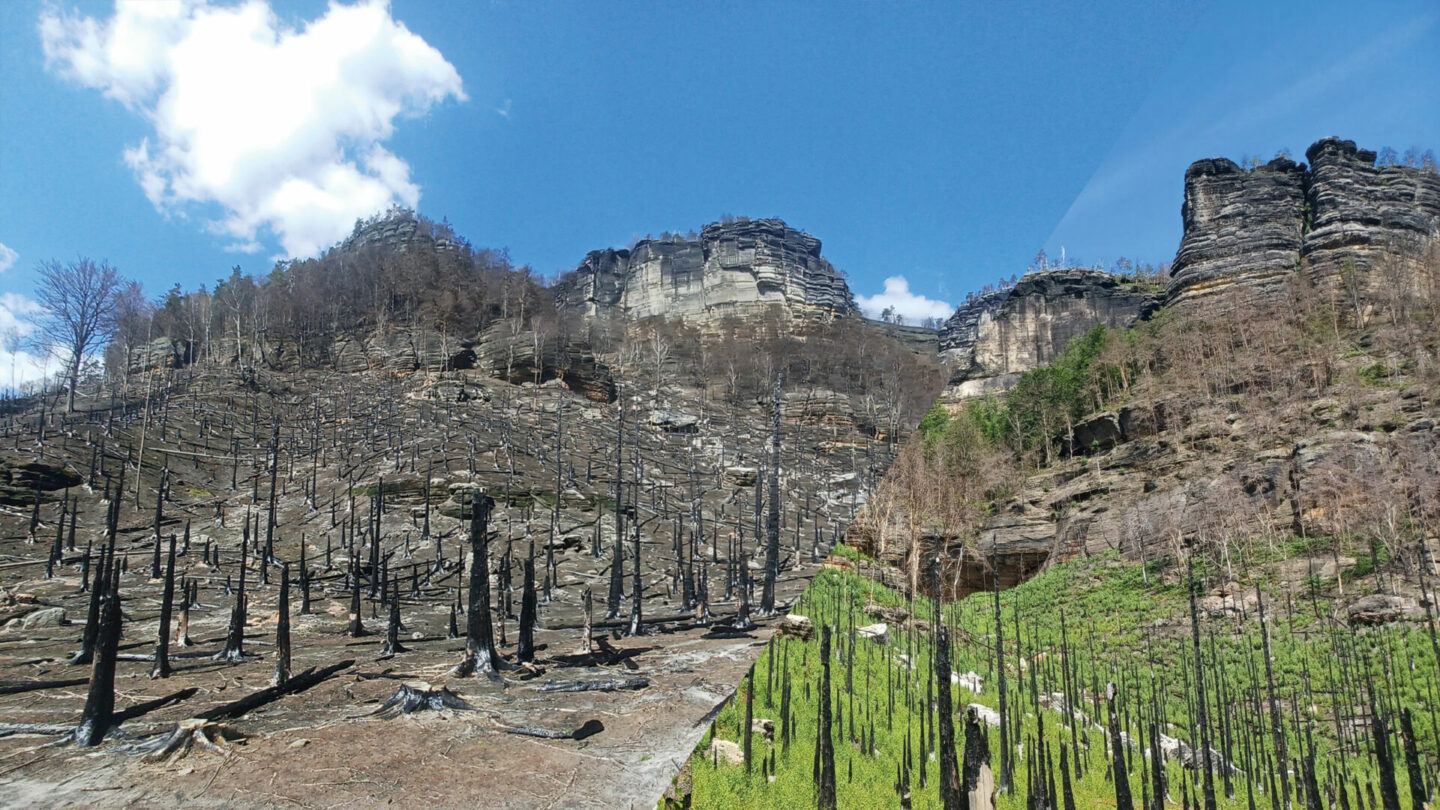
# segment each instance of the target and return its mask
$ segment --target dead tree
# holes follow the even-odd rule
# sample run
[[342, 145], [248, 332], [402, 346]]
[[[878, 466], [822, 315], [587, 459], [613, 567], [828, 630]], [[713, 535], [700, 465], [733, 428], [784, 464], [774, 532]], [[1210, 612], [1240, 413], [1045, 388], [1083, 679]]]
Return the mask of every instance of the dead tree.
[[633, 522], [631, 529], [632, 537], [633, 574], [631, 599], [632, 603], [628, 634], [632, 637], [641, 635], [643, 631], [643, 588], [642, 577], [641, 528], [639, 519], [639, 485], [643, 477], [639, 445], [639, 431], [634, 431], [632, 442], [632, 466], [633, 482], [631, 490]]
[[112, 562], [109, 576], [96, 589], [106, 591], [86, 702], [79, 725], [74, 732], [73, 739], [79, 746], [88, 747], [99, 744], [112, 724], [115, 704], [114, 682], [122, 619], [119, 585], [120, 573]]
[[478, 673], [493, 674], [501, 667], [501, 659], [495, 644], [492, 623], [491, 597], [489, 584], [488, 537], [488, 521], [494, 504], [493, 500], [482, 492], [476, 491], [471, 494], [471, 556], [465, 656], [453, 672], [460, 677]]
[[623, 597], [623, 545], [625, 536], [624, 515], [624, 467], [623, 463], [624, 437], [624, 412], [623, 399], [617, 399], [616, 465], [614, 490], [615, 504], [615, 536], [611, 566], [606, 619], [617, 620], [620, 614], [620, 604]]
[[151, 673], [151, 678], [167, 678], [172, 673], [168, 657], [170, 633], [170, 625], [175, 586], [174, 582], [176, 550], [176, 536], [171, 534], [166, 565], [156, 646], [154, 667]]
[[276, 646], [277, 650], [274, 675], [271, 686], [283, 686], [290, 680], [291, 653], [289, 603], [289, 571], [288, 562], [281, 565], [281, 576], [278, 606], [278, 615], [276, 637]]
[[73, 665], [84, 665], [92, 663], [101, 625], [103, 601], [108, 575], [108, 568], [113, 566], [113, 552], [107, 552], [107, 548], [102, 544], [97, 562], [92, 566], [95, 570], [92, 580], [86, 622], [82, 632], [81, 648], [71, 655], [69, 663]]
[[352, 638], [358, 638], [367, 634], [362, 622], [360, 591], [360, 575], [358, 559], [352, 550], [350, 561], [350, 569], [348, 578], [350, 582], [350, 604], [347, 629], [347, 635]]
[[239, 578], [230, 620], [225, 646], [214, 658], [237, 662], [244, 660], [243, 644], [247, 610], [246, 578], [247, 568], [247, 548], [242, 540]]
[[828, 624], [822, 624], [820, 655], [822, 667], [818, 693], [819, 705], [816, 751], [818, 762], [816, 785], [817, 789], [817, 806], [822, 810], [835, 810], [837, 803], [832, 726], [832, 702], [830, 669], [831, 657], [831, 631]]
[[[952, 712], [949, 651], [950, 644], [949, 633], [942, 623], [936, 621], [934, 676], [937, 688], [937, 704], [939, 732], [939, 767], [941, 804], [944, 810], [957, 810], [969, 802], [962, 804]], [[937, 614], [940, 601], [938, 570], [938, 560], [932, 562], [932, 577], [936, 588]]]
[[523, 565], [523, 584], [517, 657], [522, 662], [533, 662], [535, 657], [534, 635], [537, 607], [537, 599], [535, 591], [534, 543], [531, 539], [528, 554]]
[[1133, 800], [1130, 785], [1120, 722], [1119, 689], [1112, 682], [1107, 689], [1109, 707], [1107, 728], [1112, 758], [1112, 771], [1115, 788], [1117, 810], [1133, 810]]
[[181, 586], [182, 596], [177, 623], [176, 636], [175, 642], [177, 646], [184, 647], [194, 646], [188, 634], [189, 624], [189, 610], [198, 598], [198, 582], [182, 578]]
[[763, 616], [775, 615], [775, 589], [779, 566], [780, 540], [780, 487], [781, 457], [780, 432], [783, 373], [776, 376], [773, 404], [773, 416], [771, 436], [772, 452], [771, 473], [769, 477], [768, 507], [766, 525], [766, 556], [760, 611]]
[[[408, 651], [400, 642], [399, 637], [401, 625], [399, 587], [398, 580], [392, 579], [389, 603], [389, 613], [387, 625], [386, 638], [381, 653], [381, 657], [391, 657], [397, 654]], [[386, 588], [382, 584], [382, 589]]]

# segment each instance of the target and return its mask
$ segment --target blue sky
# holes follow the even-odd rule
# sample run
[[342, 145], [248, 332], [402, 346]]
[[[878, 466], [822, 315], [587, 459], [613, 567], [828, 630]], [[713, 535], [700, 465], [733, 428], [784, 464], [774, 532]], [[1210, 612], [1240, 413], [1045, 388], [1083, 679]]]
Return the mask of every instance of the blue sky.
[[865, 302], [940, 315], [972, 289], [1024, 269], [1039, 248], [1106, 265], [1118, 255], [1166, 261], [1179, 243], [1181, 177], [1190, 160], [1215, 155], [1269, 154], [1338, 133], [1372, 147], [1440, 146], [1436, 6], [1429, 0], [1358, 7], [1340, 3], [1096, 2], [1057, 12], [1050, 3], [487, 3], [409, 0], [355, 5], [297, 2], [146, 4], [11, 0], [0, 9], [0, 267], [0, 328], [24, 324], [37, 261], [85, 256], [107, 259], [158, 296], [172, 284], [211, 284], [234, 266], [263, 274], [278, 256], [310, 254], [347, 232], [356, 217], [398, 201], [450, 222], [477, 246], [508, 248], [513, 259], [549, 277], [578, 263], [586, 251], [669, 230], [693, 230], [726, 214], [779, 217], [815, 235]]

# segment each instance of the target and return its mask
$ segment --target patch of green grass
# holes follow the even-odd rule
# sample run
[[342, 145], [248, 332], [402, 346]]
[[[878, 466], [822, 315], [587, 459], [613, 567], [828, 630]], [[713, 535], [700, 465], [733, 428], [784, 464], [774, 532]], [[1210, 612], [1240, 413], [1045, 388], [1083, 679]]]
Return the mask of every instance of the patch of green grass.
[[[1028, 751], [1042, 734], [1052, 753], [1076, 743], [1084, 775], [1073, 782], [1077, 807], [1114, 807], [1114, 784], [1109, 780], [1106, 735], [1092, 722], [1066, 726], [1058, 713], [1035, 706], [1031, 695], [1063, 690], [1066, 665], [1077, 685], [1073, 703], [1093, 719], [1105, 719], [1105, 684], [1121, 683], [1123, 694], [1164, 712], [1166, 733], [1195, 743], [1190, 711], [1194, 695], [1187, 587], [1155, 562], [1149, 574], [1112, 552], [1054, 566], [1000, 596], [1008, 702]], [[934, 618], [933, 601], [908, 597], [843, 569], [822, 568], [793, 611], [836, 628], [830, 673], [837, 724], [833, 730], [839, 804], [843, 807], [898, 807], [895, 781], [907, 738], [912, 752], [925, 750], [919, 736], [921, 713], [933, 720], [934, 705], [924, 703], [933, 654], [932, 637], [915, 629], [891, 626], [887, 646], [854, 637], [853, 628], [877, 621], [863, 610], [869, 604], [906, 608], [914, 617]], [[1374, 766], [1364, 757], [1337, 758], [1335, 711], [1359, 705], [1362, 684], [1371, 683], [1414, 711], [1417, 738], [1426, 756], [1435, 757], [1430, 701], [1440, 686], [1428, 636], [1419, 626], [1386, 626], [1355, 634], [1329, 620], [1336, 608], [1319, 589], [1265, 595], [1273, 661], [1290, 754], [1304, 751], [1305, 737], [1314, 738], [1321, 769], [1342, 766], [1362, 784], [1375, 781]], [[820, 682], [819, 640], [774, 639], [775, 673], [771, 673], [769, 652], [762, 652], [754, 669], [754, 717], [777, 720], [775, 743], [754, 734], [752, 770], [716, 763], [702, 756], [713, 737], [740, 742], [746, 684], [720, 713], [690, 762], [696, 808], [772, 808], [814, 806], [813, 764]], [[1200, 616], [1210, 703], [1225, 710], [1230, 729], [1258, 727], [1251, 740], [1269, 747], [1268, 720], [1245, 714], [1264, 687], [1259, 627], [1252, 604], [1244, 618]], [[963, 749], [963, 710], [970, 702], [997, 709], [994, 594], [981, 592], [943, 607], [954, 640], [952, 672], [975, 672], [985, 680], [982, 695], [952, 685], [958, 749]], [[917, 756], [910, 772], [913, 808], [939, 808], [937, 763]], [[794, 738], [787, 751], [780, 744], [779, 694], [785, 671], [791, 675]], [[1026, 772], [1022, 756], [1016, 760], [1015, 789], [998, 797], [1000, 809], [1025, 808]], [[1237, 776], [1235, 797], [1227, 800], [1217, 779], [1220, 807], [1246, 808], [1246, 788], [1264, 789], [1263, 779], [1249, 784]], [[1132, 756], [1129, 776], [1137, 805], [1140, 800], [1143, 758]], [[1180, 765], [1171, 761], [1165, 768], [1176, 799], [1182, 776]], [[992, 767], [999, 768], [1000, 734], [989, 730]], [[773, 781], [765, 780], [760, 759], [775, 757]], [[1306, 713], [1297, 716], [1291, 701], [1305, 694]], [[863, 557], [843, 547], [835, 555], [853, 562]], [[1230, 757], [1242, 760], [1240, 741], [1231, 739]], [[1070, 656], [1061, 656], [1061, 614]], [[1397, 776], [1407, 796], [1403, 760]], [[1128, 717], [1138, 717], [1138, 704], [1129, 705]], [[874, 750], [861, 748], [873, 733]], [[1270, 806], [1262, 793], [1256, 804]]]

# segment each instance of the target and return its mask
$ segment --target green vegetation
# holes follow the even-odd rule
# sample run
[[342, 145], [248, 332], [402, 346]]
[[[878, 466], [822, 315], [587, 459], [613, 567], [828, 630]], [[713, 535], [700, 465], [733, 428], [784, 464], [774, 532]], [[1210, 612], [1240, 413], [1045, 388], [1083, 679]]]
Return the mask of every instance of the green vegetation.
[[[1126, 733], [1150, 744], [1139, 718], [1162, 717], [1161, 733], [1197, 745], [1194, 661], [1185, 580], [1149, 572], [1112, 554], [1055, 566], [1000, 596], [1012, 736], [1030, 753], [1043, 738], [1053, 760], [1061, 744], [1079, 751], [1074, 789], [1077, 808], [1115, 807], [1115, 785], [1108, 777], [1106, 683], [1118, 684]], [[1408, 808], [1409, 787], [1397, 720], [1400, 708], [1410, 708], [1424, 773], [1433, 775], [1440, 747], [1436, 719], [1440, 672], [1428, 630], [1418, 623], [1356, 629], [1345, 624], [1318, 581], [1300, 591], [1264, 593], [1279, 711], [1291, 764], [1291, 792], [1301, 790], [1304, 757], [1314, 752], [1319, 790], [1337, 797], [1341, 773], [1353, 807], [1357, 790], [1380, 790], [1367, 719], [1368, 689], [1390, 717], [1399, 793]], [[932, 637], [924, 623], [891, 624], [884, 646], [858, 637], [854, 629], [880, 620], [865, 607], [903, 608], [919, 619], [934, 618], [934, 603], [923, 596], [912, 600], [841, 567], [860, 556], [842, 547], [793, 611], [836, 629], [830, 678], [835, 692], [835, 766], [840, 807], [898, 807], [897, 774], [904, 774], [907, 737], [911, 754], [908, 777], [915, 809], [940, 807], [934, 744]], [[817, 728], [819, 641], [777, 637], [700, 745], [690, 763], [696, 808], [814, 807], [812, 773]], [[1219, 807], [1247, 808], [1249, 791], [1264, 808], [1277, 783], [1260, 761], [1274, 752], [1254, 584], [1228, 594], [1230, 610], [1213, 598], [1199, 611], [1201, 647], [1213, 750], [1256, 779], [1234, 774], [1227, 798], [1224, 779], [1215, 774]], [[993, 594], [982, 593], [945, 606], [945, 624], [952, 628], [954, 673], [982, 676], [982, 694], [952, 685], [959, 747], [963, 748], [963, 712], [970, 703], [997, 709]], [[745, 689], [755, 688], [754, 715], [777, 723], [773, 744], [757, 733], [751, 770], [705, 758], [712, 738], [740, 741]], [[1169, 798], [1178, 805], [1186, 792], [1199, 799], [1201, 774], [1171, 759], [1165, 767]], [[1024, 808], [1031, 789], [1024, 756], [1015, 759], [1014, 789], [999, 797], [999, 808]], [[1149, 761], [1130, 749], [1129, 777], [1137, 805], [1150, 786]], [[779, 705], [786, 672], [790, 677], [794, 738], [783, 746]], [[1071, 728], [1053, 708], [1051, 693], [1069, 695], [1086, 718]], [[992, 768], [1000, 769], [1000, 734], [989, 734]]]

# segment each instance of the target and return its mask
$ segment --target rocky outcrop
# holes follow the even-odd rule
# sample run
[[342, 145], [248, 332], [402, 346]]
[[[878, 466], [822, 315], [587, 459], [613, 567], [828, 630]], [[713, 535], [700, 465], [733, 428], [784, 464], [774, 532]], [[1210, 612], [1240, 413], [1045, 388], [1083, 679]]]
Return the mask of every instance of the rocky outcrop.
[[473, 366], [490, 376], [516, 384], [529, 382], [542, 383], [558, 378], [571, 390], [593, 401], [602, 402], [614, 401], [616, 394], [615, 382], [608, 367], [597, 359], [588, 345], [577, 339], [562, 340], [516, 327], [513, 321], [502, 321], [484, 330], [472, 344], [471, 355]]
[[40, 461], [23, 461], [16, 459], [0, 458], [0, 504], [16, 506], [27, 506], [35, 504], [37, 497], [44, 499], [42, 494], [80, 485], [83, 479], [71, 469]]
[[1172, 267], [1171, 299], [1193, 302], [1238, 288], [1263, 294], [1270, 287], [1283, 283], [1297, 269], [1302, 245], [1307, 172], [1304, 166], [1282, 156], [1249, 172], [1225, 158], [1196, 161], [1186, 170], [1183, 210], [1184, 235]]
[[958, 309], [942, 328], [940, 338], [942, 358], [952, 371], [947, 395], [958, 400], [1007, 390], [1022, 373], [1055, 360], [1069, 342], [1101, 324], [1111, 327], [1126, 327], [1149, 314], [1156, 305], [1156, 296], [1131, 280], [1093, 269], [1069, 269], [1028, 274], [1011, 288], [977, 298]]
[[643, 240], [629, 250], [609, 249], [591, 252], [576, 270], [555, 284], [554, 291], [559, 306], [594, 317], [622, 317], [635, 320], [660, 317], [700, 323], [717, 321], [729, 315], [748, 316], [779, 306], [790, 315], [827, 317], [857, 313], [852, 293], [842, 276], [820, 255], [821, 241], [774, 219], [736, 221], [706, 225], [697, 241], [676, 236]]
[[423, 220], [410, 209], [395, 208], [364, 222], [358, 222], [354, 231], [338, 248], [345, 251], [359, 251], [371, 248], [377, 248], [398, 253], [404, 253], [416, 248], [443, 253], [461, 253], [463, 245], [446, 226]]
[[1396, 285], [1414, 284], [1418, 259], [1435, 240], [1440, 222], [1440, 176], [1432, 169], [1375, 165], [1376, 152], [1357, 148], [1354, 142], [1331, 137], [1316, 142], [1305, 153], [1310, 166], [1282, 157], [1248, 171], [1223, 158], [1197, 161], [1186, 171], [1182, 242], [1175, 259], [1168, 295], [1169, 302], [1186, 308], [1216, 300], [1214, 295], [1225, 292], [1227, 302], [1266, 299], [1303, 267], [1322, 290], [1341, 286], [1359, 296], [1384, 294]]
[[193, 360], [192, 344], [188, 341], [160, 338], [131, 348], [128, 354], [127, 365], [128, 372], [133, 374], [148, 371], [183, 367]]
[[1376, 294], [1389, 285], [1407, 283], [1415, 260], [1435, 237], [1440, 223], [1440, 174], [1430, 170], [1398, 166], [1375, 167], [1376, 152], [1358, 149], [1353, 141], [1327, 138], [1312, 145], [1305, 154], [1310, 163], [1306, 202], [1309, 220], [1301, 253], [1312, 279], [1320, 283], [1355, 284], [1360, 291]]

